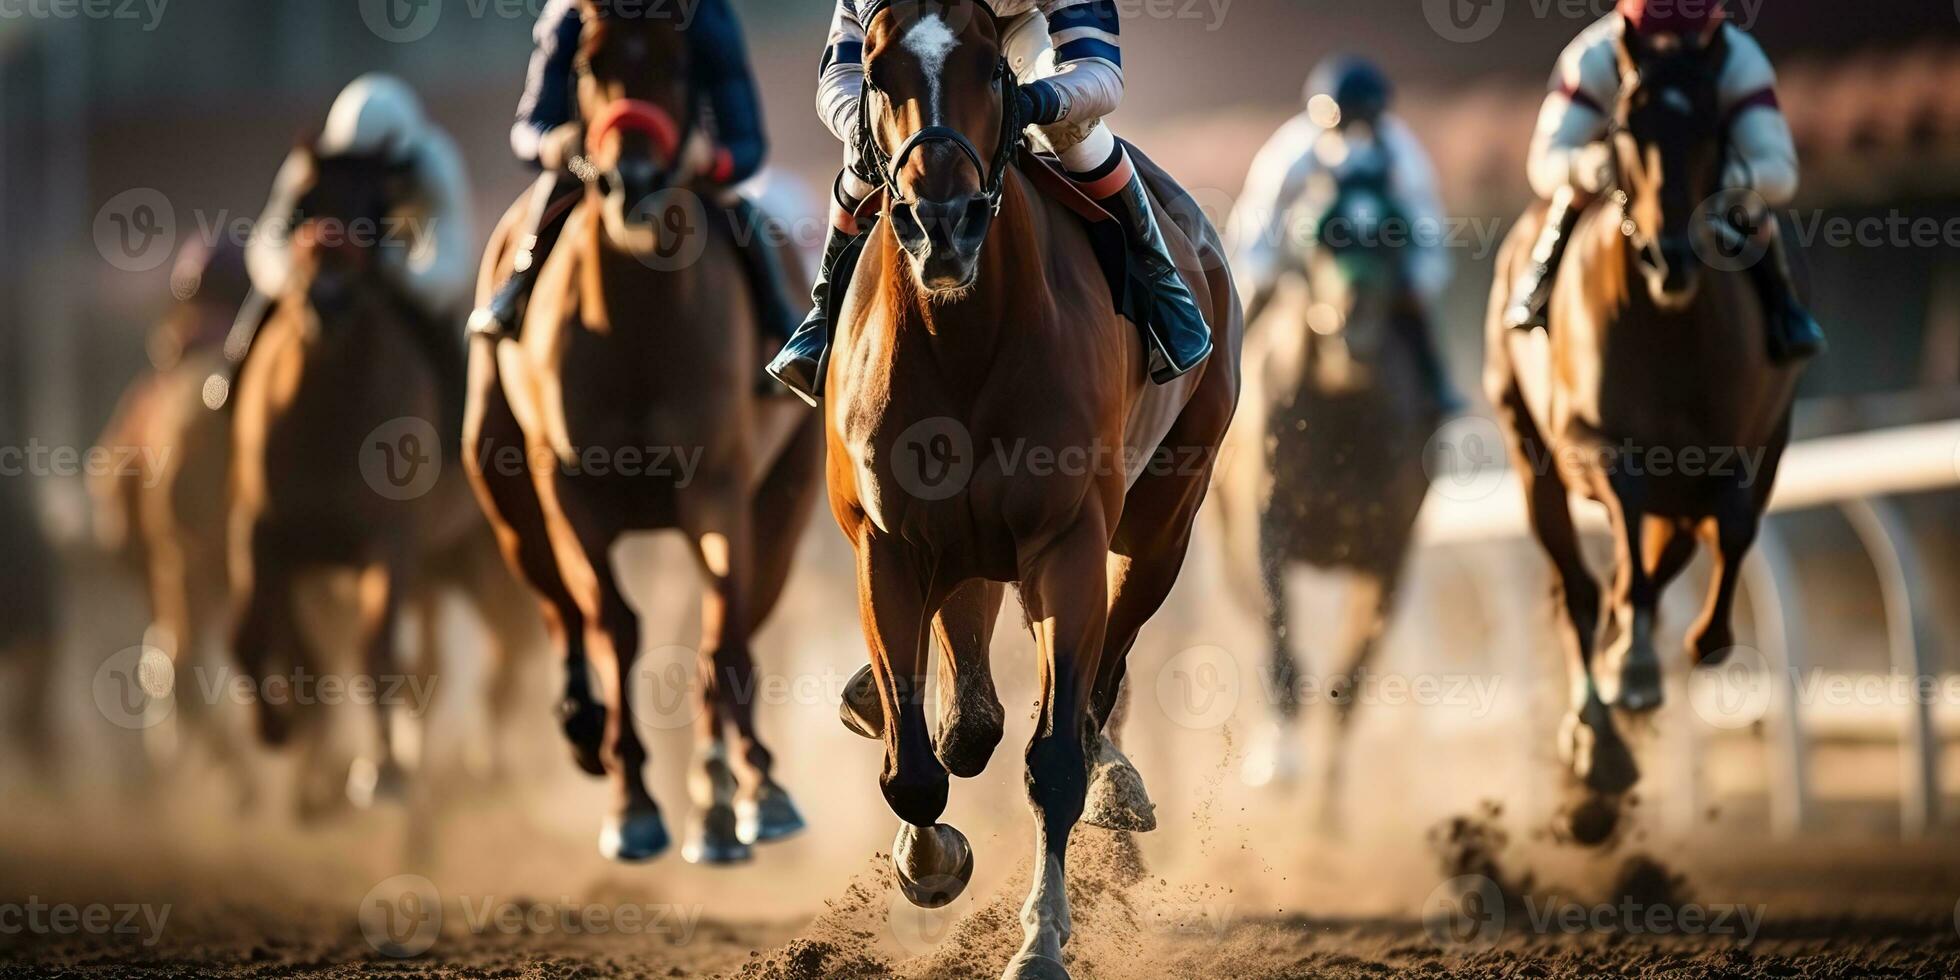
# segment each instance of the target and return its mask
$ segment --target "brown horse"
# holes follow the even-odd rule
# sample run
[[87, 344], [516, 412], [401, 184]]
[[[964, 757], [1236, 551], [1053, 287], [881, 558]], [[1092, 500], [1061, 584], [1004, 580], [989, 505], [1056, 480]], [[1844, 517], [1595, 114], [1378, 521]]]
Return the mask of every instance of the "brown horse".
[[[1069, 833], [1079, 819], [1124, 830], [1151, 826], [1135, 772], [1104, 736], [1132, 645], [1175, 583], [1219, 446], [1237, 403], [1241, 315], [1213, 232], [1199, 217], [1195, 241], [1164, 225], [1189, 283], [1219, 338], [1210, 363], [1164, 387], [1149, 384], [1145, 346], [1135, 326], [1119, 315], [1080, 217], [1036, 189], [1014, 155], [1012, 75], [1002, 59], [1000, 23], [975, 0], [899, 0], [868, 15], [866, 116], [874, 158], [886, 161], [887, 217], [870, 240], [842, 311], [827, 377], [830, 498], [834, 515], [856, 551], [861, 615], [871, 654], [878, 705], [871, 726], [884, 740], [883, 794], [901, 822], [892, 861], [906, 896], [925, 906], [951, 902], [971, 877], [973, 855], [965, 836], [940, 821], [953, 775], [977, 775], [1003, 734], [986, 649], [1005, 583], [1017, 583], [1040, 654], [1038, 730], [1025, 755], [1037, 840], [1023, 947], [1007, 970], [1008, 977], [1066, 977], [1061, 954], [1070, 932], [1064, 865]], [[938, 738], [924, 716], [930, 636], [942, 643]], [[1159, 203], [1189, 203], [1174, 183], [1132, 151]], [[1016, 448], [1054, 452], [1055, 466], [1030, 464]]]
[[1410, 339], [1426, 327], [1421, 302], [1407, 276], [1407, 249], [1383, 235], [1390, 199], [1375, 173], [1344, 174], [1322, 211], [1320, 243], [1306, 258], [1303, 277], [1288, 281], [1274, 312], [1253, 333], [1248, 394], [1260, 408], [1234, 425], [1218, 491], [1228, 561], [1236, 573], [1258, 568], [1258, 586], [1233, 589], [1244, 598], [1260, 597], [1256, 611], [1267, 624], [1271, 657], [1268, 681], [1278, 719], [1247, 756], [1243, 777], [1252, 785], [1289, 781], [1298, 771], [1296, 736], [1303, 682], [1291, 646], [1294, 634], [1284, 583], [1293, 563], [1351, 573], [1354, 581], [1329, 674], [1310, 689], [1331, 703], [1336, 724], [1321, 801], [1326, 817], [1338, 796], [1340, 739], [1354, 707], [1354, 693], [1385, 632], [1418, 516], [1430, 486], [1422, 455], [1442, 410], [1426, 392]]
[[147, 346], [153, 368], [130, 384], [98, 444], [127, 463], [91, 478], [97, 539], [142, 581], [152, 618], [143, 644], [162, 651], [176, 664], [177, 715], [228, 765], [240, 762], [233, 737], [210, 726], [219, 706], [197, 697], [193, 668], [222, 661], [228, 615], [227, 485], [231, 462], [230, 417], [209, 407], [207, 383], [225, 365], [221, 346], [249, 290], [241, 247], [227, 243], [210, 250], [194, 242], [180, 259], [172, 282], [190, 290], [150, 332]]
[[[1764, 310], [1742, 264], [1724, 259], [1705, 205], [1716, 197], [1723, 147], [1715, 79], [1726, 55], [1722, 42], [1655, 49], [1629, 31], [1620, 52], [1625, 85], [1609, 135], [1617, 154], [1619, 191], [1593, 208], [1579, 224], [1554, 295], [1549, 336], [1512, 332], [1503, 325], [1502, 306], [1544, 216], [1535, 210], [1513, 231], [1499, 264], [1488, 329], [1487, 391], [1513, 436], [1514, 460], [1526, 489], [1531, 526], [1554, 566], [1560, 631], [1570, 677], [1570, 711], [1560, 727], [1559, 750], [1590, 795], [1577, 816], [1603, 811], [1637, 779], [1637, 767], [1607, 707], [1649, 712], [1661, 701], [1660, 664], [1653, 642], [1658, 595], [1692, 557], [1697, 536], [1713, 553], [1716, 571], [1706, 605], [1687, 642], [1696, 665], [1716, 664], [1733, 644], [1731, 617], [1742, 562], [1754, 540], [1788, 439], [1797, 370], [1772, 364], [1765, 343]], [[1576, 492], [1606, 506], [1615, 546], [1615, 580], [1604, 600], [1582, 557], [1567, 499]], [[1590, 842], [1610, 830], [1611, 821], [1575, 821], [1574, 834]]]
[[[437, 653], [428, 642], [413, 661], [397, 655], [396, 626], [404, 604], [446, 579], [464, 588], [491, 629], [492, 714], [505, 714], [514, 696], [515, 651], [528, 631], [527, 605], [513, 601], [516, 585], [504, 571], [453, 456], [460, 406], [443, 405], [443, 371], [460, 371], [461, 364], [436, 364], [415, 332], [454, 328], [425, 321], [380, 269], [376, 246], [357, 230], [382, 227], [397, 173], [385, 159], [356, 156], [318, 157], [306, 151], [300, 163], [310, 169], [293, 235], [293, 265], [287, 285], [244, 367], [234, 397], [230, 541], [236, 627], [234, 649], [244, 671], [258, 683], [259, 733], [273, 746], [301, 738], [301, 814], [316, 814], [395, 786], [402, 771], [390, 721], [396, 707], [425, 718]], [[358, 709], [365, 699], [379, 724], [362, 735]], [[382, 746], [378, 760], [361, 742]]]
[[[705, 584], [694, 721], [700, 751], [691, 785], [696, 802], [682, 853], [691, 862], [724, 863], [746, 859], [753, 843], [783, 839], [804, 826], [791, 798], [774, 780], [772, 757], [756, 729], [752, 638], [782, 595], [797, 543], [813, 511], [823, 447], [816, 414], [790, 399], [758, 399], [751, 389], [764, 355], [755, 341], [756, 317], [727, 222], [709, 220], [689, 187], [694, 168], [687, 153], [698, 94], [689, 87], [687, 38], [668, 17], [604, 19], [588, 6], [577, 97], [592, 145], [590, 183], [541, 274], [520, 339], [474, 339], [465, 441], [478, 498], [493, 521], [507, 560], [536, 590], [567, 670], [561, 722], [581, 769], [610, 778], [617, 795], [601, 835], [601, 852], [622, 862], [651, 860], [670, 840], [643, 771], [649, 758], [635, 724], [640, 623], [619, 585], [610, 551], [626, 532], [677, 528], [693, 546]], [[479, 295], [486, 301], [509, 272], [519, 209], [513, 209], [486, 255]], [[596, 671], [604, 701], [594, 700], [588, 670]], [[731, 731], [737, 742], [732, 758], [723, 743]]]

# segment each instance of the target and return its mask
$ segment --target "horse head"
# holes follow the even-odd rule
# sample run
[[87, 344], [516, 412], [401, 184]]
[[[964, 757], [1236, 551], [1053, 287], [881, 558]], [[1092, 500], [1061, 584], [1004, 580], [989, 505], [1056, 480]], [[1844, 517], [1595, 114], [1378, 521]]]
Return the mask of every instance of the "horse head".
[[300, 168], [300, 191], [290, 233], [292, 268], [289, 289], [302, 290], [309, 304], [325, 317], [350, 307], [363, 283], [369, 281], [378, 249], [398, 234], [390, 215], [408, 190], [409, 169], [384, 151], [370, 154], [324, 154], [311, 144], [302, 146], [291, 165]]
[[1390, 191], [1389, 164], [1378, 141], [1365, 133], [1328, 133], [1320, 151], [1331, 165], [1308, 190], [1314, 247], [1307, 256], [1306, 273], [1310, 302], [1306, 317], [1312, 341], [1339, 340], [1356, 359], [1367, 361], [1379, 351], [1390, 318], [1413, 303], [1405, 265], [1414, 230]]
[[861, 111], [861, 135], [867, 160], [888, 192], [893, 231], [921, 288], [932, 297], [956, 296], [971, 288], [978, 280], [980, 252], [1002, 199], [1003, 183], [1020, 130], [1013, 76], [1004, 58], [1000, 25], [991, 10], [978, 0], [895, 0], [871, 4], [866, 16], [866, 86]]
[[1663, 310], [1678, 311], [1693, 303], [1701, 278], [1693, 236], [1703, 232], [1695, 218], [1704, 201], [1718, 190], [1723, 149], [1717, 81], [1728, 54], [1726, 35], [1718, 30], [1706, 41], [1691, 36], [1661, 35], [1649, 37], [1631, 30], [1624, 32], [1617, 50], [1623, 82], [1610, 133], [1616, 155], [1622, 232], [1629, 241], [1653, 302]]
[[[601, 213], [606, 235], [618, 249], [636, 256], [652, 256], [661, 246], [662, 218], [679, 213], [665, 193], [690, 181], [685, 150], [698, 122], [685, 27], [676, 7], [605, 0], [580, 0], [585, 25], [576, 62], [578, 108], [587, 130], [585, 159], [573, 168], [603, 197]], [[683, 235], [687, 229], [669, 229]]]

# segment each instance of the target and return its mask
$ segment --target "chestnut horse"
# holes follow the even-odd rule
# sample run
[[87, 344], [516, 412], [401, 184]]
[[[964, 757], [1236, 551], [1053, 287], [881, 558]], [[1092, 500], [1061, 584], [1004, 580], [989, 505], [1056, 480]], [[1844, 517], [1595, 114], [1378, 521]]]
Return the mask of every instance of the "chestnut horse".
[[[1430, 486], [1422, 455], [1442, 410], [1425, 389], [1410, 338], [1424, 328], [1424, 310], [1407, 272], [1408, 246], [1383, 236], [1394, 220], [1383, 174], [1373, 168], [1340, 175], [1320, 218], [1321, 231], [1299, 277], [1284, 284], [1276, 310], [1251, 332], [1247, 394], [1258, 408], [1234, 424], [1217, 491], [1229, 567], [1242, 575], [1233, 591], [1251, 602], [1268, 627], [1269, 681], [1278, 718], [1249, 751], [1242, 775], [1250, 786], [1289, 782], [1298, 772], [1297, 730], [1303, 693], [1316, 692], [1331, 705], [1335, 723], [1320, 803], [1323, 817], [1331, 819], [1338, 792], [1342, 738], [1354, 707], [1354, 692], [1385, 634], [1417, 520]], [[1329, 671], [1306, 688], [1291, 646], [1297, 638], [1286, 593], [1286, 572], [1296, 563], [1351, 573], [1353, 581]]]
[[[1788, 437], [1798, 371], [1772, 363], [1765, 340], [1765, 312], [1742, 264], [1722, 259], [1707, 203], [1717, 199], [1724, 143], [1715, 85], [1727, 53], [1719, 32], [1710, 44], [1654, 49], [1629, 31], [1619, 53], [1624, 87], [1608, 136], [1616, 152], [1619, 190], [1590, 210], [1579, 223], [1554, 294], [1548, 335], [1513, 332], [1503, 324], [1502, 307], [1543, 220], [1542, 208], [1519, 222], [1501, 256], [1488, 324], [1487, 391], [1511, 434], [1514, 462], [1524, 483], [1532, 529], [1553, 563], [1560, 632], [1570, 678], [1570, 709], [1560, 727], [1558, 749], [1586, 792], [1587, 809], [1608, 811], [1637, 778], [1637, 768], [1608, 708], [1649, 712], [1661, 702], [1660, 662], [1652, 643], [1658, 594], [1684, 569], [1699, 537], [1714, 556], [1714, 577], [1704, 610], [1687, 641], [1695, 665], [1715, 664], [1733, 647], [1731, 616], [1743, 559], [1755, 540]], [[1568, 504], [1571, 493], [1581, 493], [1606, 507], [1615, 548], [1615, 577], [1605, 599], [1584, 561]], [[1574, 824], [1575, 836], [1591, 842], [1611, 827], [1601, 821], [1589, 832]]]
[[[884, 740], [883, 794], [901, 822], [892, 858], [904, 894], [923, 906], [950, 903], [971, 877], [973, 854], [964, 835], [939, 821], [948, 800], [949, 776], [979, 774], [1002, 736], [1002, 713], [990, 675], [987, 646], [1006, 583], [1017, 583], [1040, 654], [1038, 725], [1025, 759], [1037, 836], [1023, 947], [1006, 971], [1008, 977], [1067, 977], [1061, 958], [1070, 928], [1064, 869], [1069, 833], [1079, 819], [1124, 830], [1153, 826], [1136, 774], [1104, 734], [1134, 641], [1175, 583], [1219, 446], [1237, 404], [1241, 316], [1214, 231], [1199, 218], [1196, 241], [1163, 224], [1193, 290], [1219, 338], [1210, 363], [1164, 387], [1151, 386], [1138, 328], [1118, 314], [1087, 231], [1075, 212], [1038, 192], [1017, 156], [1014, 79], [1002, 57], [1001, 24], [978, 0], [901, 0], [867, 10], [867, 145], [887, 181], [886, 216], [866, 247], [840, 318], [827, 376], [828, 482], [833, 513], [855, 549], [862, 624], [870, 647], [877, 704], [865, 726]], [[937, 739], [924, 716], [929, 637], [942, 643]], [[1155, 197], [1197, 214], [1175, 183], [1131, 151]], [[1024, 465], [1015, 446], [1053, 449], [1058, 466]]]
[[[683, 28], [662, 17], [604, 18], [587, 5], [577, 100], [589, 134], [588, 187], [543, 269], [519, 339], [473, 339], [465, 442], [474, 486], [509, 562], [536, 591], [567, 672], [561, 724], [581, 769], [611, 779], [616, 797], [601, 834], [601, 852], [620, 861], [648, 861], [667, 849], [669, 834], [643, 773], [649, 757], [635, 722], [644, 692], [634, 667], [641, 643], [641, 624], [620, 586], [610, 550], [628, 532], [676, 528], [688, 539], [706, 583], [692, 720], [700, 751], [690, 783], [695, 800], [682, 855], [693, 862], [726, 863], [749, 858], [751, 844], [783, 839], [804, 826], [789, 794], [774, 781], [772, 757], [756, 728], [752, 636], [778, 602], [815, 499], [823, 443], [816, 414], [791, 398], [759, 399], [752, 393], [765, 355], [756, 344], [756, 317], [727, 221], [688, 188], [695, 171], [689, 149], [697, 113]], [[479, 295], [486, 302], [510, 270], [521, 200], [494, 237], [484, 263]], [[604, 701], [595, 700], [588, 671], [596, 671]]]
[[[460, 374], [461, 365], [434, 362], [428, 332], [460, 328], [426, 321], [380, 267], [379, 245], [358, 229], [384, 228], [398, 172], [383, 156], [318, 156], [308, 150], [295, 159], [308, 170], [294, 228], [292, 272], [239, 377], [233, 401], [229, 542], [235, 618], [234, 654], [259, 687], [259, 733], [272, 746], [301, 741], [301, 815], [317, 814], [400, 787], [404, 759], [393, 739], [395, 712], [425, 720], [436, 669], [434, 644], [426, 641], [415, 660], [397, 656], [397, 624], [404, 604], [444, 580], [463, 588], [491, 629], [492, 715], [504, 714], [513, 696], [516, 656], [536, 619], [494, 553], [495, 543], [476, 510], [454, 455], [461, 406], [444, 404], [444, 372]], [[360, 708], [372, 708], [375, 726], [364, 735], [356, 719]], [[421, 611], [425, 639], [432, 639], [431, 608]], [[330, 678], [342, 686], [339, 697], [318, 686]], [[381, 745], [378, 758], [357, 742]]]

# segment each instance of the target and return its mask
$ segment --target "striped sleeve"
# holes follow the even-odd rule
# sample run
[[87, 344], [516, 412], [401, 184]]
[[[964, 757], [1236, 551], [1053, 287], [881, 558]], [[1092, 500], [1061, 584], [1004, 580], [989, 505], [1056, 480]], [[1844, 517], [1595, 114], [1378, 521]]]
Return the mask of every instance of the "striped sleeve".
[[838, 139], [848, 142], [855, 127], [859, 101], [863, 91], [865, 33], [858, 17], [855, 0], [839, 0], [822, 56], [816, 99], [818, 113], [825, 125]]
[[1106, 62], [1120, 72], [1122, 64], [1119, 15], [1115, 0], [1050, 0], [1042, 5], [1058, 65], [1095, 60]]

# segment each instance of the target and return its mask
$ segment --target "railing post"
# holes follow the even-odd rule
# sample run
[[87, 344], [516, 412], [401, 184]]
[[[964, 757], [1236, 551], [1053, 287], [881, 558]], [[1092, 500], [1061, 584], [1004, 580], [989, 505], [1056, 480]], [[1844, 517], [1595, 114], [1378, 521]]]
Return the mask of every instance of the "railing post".
[[1886, 608], [1888, 637], [1894, 674], [1907, 682], [1908, 693], [1900, 736], [1901, 784], [1901, 829], [1905, 838], [1920, 838], [1938, 823], [1940, 801], [1938, 739], [1934, 728], [1932, 700], [1916, 696], [1922, 684], [1933, 675], [1939, 639], [1925, 600], [1923, 571], [1911, 537], [1895, 505], [1888, 500], [1868, 498], [1842, 502], [1839, 507], [1868, 551], [1877, 573]]
[[1743, 566], [1743, 579], [1751, 605], [1757, 641], [1770, 663], [1774, 705], [1766, 720], [1765, 751], [1769, 758], [1770, 821], [1773, 835], [1781, 840], [1796, 837], [1806, 826], [1808, 805], [1808, 756], [1797, 686], [1808, 661], [1803, 645], [1806, 630], [1801, 620], [1803, 605], [1789, 555], [1772, 523], [1765, 517], [1754, 548]]

